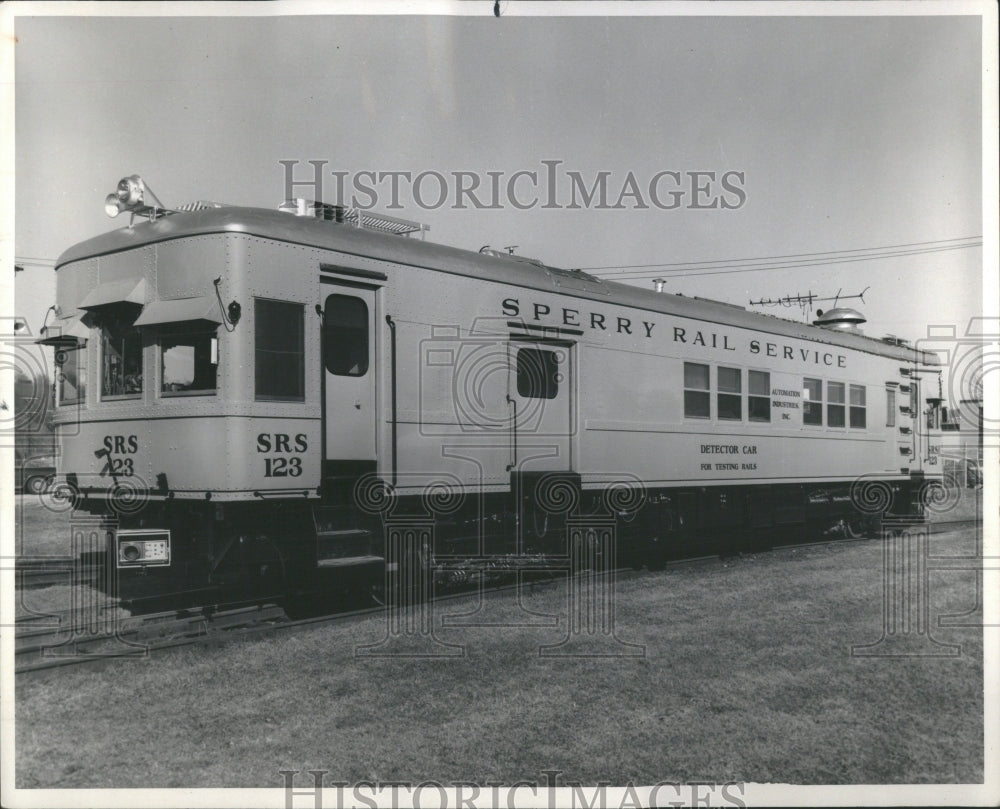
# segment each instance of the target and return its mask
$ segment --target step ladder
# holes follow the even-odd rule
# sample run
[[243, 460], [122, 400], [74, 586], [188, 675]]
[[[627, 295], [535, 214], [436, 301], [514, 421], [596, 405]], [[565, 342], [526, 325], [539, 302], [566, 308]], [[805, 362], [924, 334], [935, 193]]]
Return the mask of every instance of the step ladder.
[[357, 525], [357, 511], [348, 508], [333, 506], [315, 506], [312, 510], [316, 536], [316, 563], [318, 568], [325, 569], [384, 563], [385, 559], [377, 551], [382, 549], [375, 547], [373, 530]]

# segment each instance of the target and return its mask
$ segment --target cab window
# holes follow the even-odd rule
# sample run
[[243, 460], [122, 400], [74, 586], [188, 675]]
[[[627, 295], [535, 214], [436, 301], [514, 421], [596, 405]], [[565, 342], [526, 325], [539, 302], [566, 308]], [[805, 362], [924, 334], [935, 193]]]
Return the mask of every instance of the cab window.
[[141, 331], [132, 325], [137, 314], [137, 309], [130, 305], [104, 307], [98, 319], [101, 336], [101, 399], [136, 398], [141, 396], [143, 389], [143, 351]]
[[86, 377], [84, 364], [85, 352], [85, 344], [74, 343], [58, 346], [55, 352], [55, 361], [57, 369], [58, 397], [58, 403], [62, 405], [77, 404], [85, 401]]
[[217, 329], [194, 322], [173, 325], [164, 329], [160, 335], [161, 377], [161, 392], [162, 396], [215, 395], [217, 386], [218, 350]]
[[290, 401], [304, 401], [304, 308], [303, 304], [259, 298], [254, 301], [255, 366], [255, 397], [259, 400]]

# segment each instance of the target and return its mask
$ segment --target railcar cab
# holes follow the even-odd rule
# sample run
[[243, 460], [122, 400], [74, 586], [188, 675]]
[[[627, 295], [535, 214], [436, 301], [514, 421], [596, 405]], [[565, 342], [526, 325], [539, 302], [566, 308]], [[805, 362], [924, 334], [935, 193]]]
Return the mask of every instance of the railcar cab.
[[[307, 297], [266, 282], [243, 306], [233, 292], [247, 283], [239, 263], [224, 264], [228, 241], [224, 235], [182, 239], [64, 263], [59, 266], [59, 311], [68, 313], [47, 327], [44, 341], [57, 347], [57, 429], [64, 439], [63, 468], [84, 495], [105, 496], [125, 479], [153, 499], [235, 501], [281, 495], [316, 496], [320, 466], [309, 450], [319, 445], [319, 389], [317, 380], [307, 380], [306, 366], [317, 347], [305, 338]], [[220, 286], [232, 297], [226, 305]]]
[[[108, 522], [111, 552], [121, 569], [135, 569], [148, 578], [164, 578], [162, 590], [188, 590], [198, 580], [208, 592], [221, 582], [246, 578], [247, 572], [274, 578], [274, 588], [284, 590], [290, 570], [316, 569], [318, 559], [333, 566], [378, 565], [384, 560], [373, 544], [373, 534], [345, 503], [356, 478], [375, 469], [375, 292], [370, 288], [322, 284], [316, 273], [297, 272], [287, 246], [242, 232], [240, 225], [199, 227], [198, 210], [223, 206], [203, 202], [173, 212], [163, 209], [138, 178], [126, 178], [107, 206], [110, 212], [128, 212], [133, 220], [128, 226], [72, 247], [57, 260], [57, 303], [39, 341], [53, 347], [57, 366], [55, 429], [61, 448], [56, 496]], [[336, 419], [323, 419], [324, 401]]]

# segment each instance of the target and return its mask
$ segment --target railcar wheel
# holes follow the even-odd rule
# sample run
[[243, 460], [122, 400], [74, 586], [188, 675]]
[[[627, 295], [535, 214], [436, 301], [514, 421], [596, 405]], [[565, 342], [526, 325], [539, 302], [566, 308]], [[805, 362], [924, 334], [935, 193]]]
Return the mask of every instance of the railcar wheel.
[[288, 594], [290, 587], [289, 567], [284, 553], [268, 535], [242, 536], [219, 562], [214, 573], [214, 581], [228, 597], [240, 600], [282, 600]]

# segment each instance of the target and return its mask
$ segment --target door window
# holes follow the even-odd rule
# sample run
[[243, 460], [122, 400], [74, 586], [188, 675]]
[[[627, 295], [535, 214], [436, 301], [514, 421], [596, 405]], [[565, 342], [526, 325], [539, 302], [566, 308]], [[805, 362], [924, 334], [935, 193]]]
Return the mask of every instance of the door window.
[[369, 330], [368, 325], [369, 311], [366, 302], [361, 298], [339, 294], [334, 294], [327, 297], [324, 305], [323, 320], [324, 362], [327, 371], [333, 375], [360, 377], [367, 373], [369, 365]]
[[552, 399], [557, 396], [559, 387], [558, 358], [555, 352], [550, 350], [530, 348], [520, 348], [517, 353], [517, 390], [520, 397], [531, 398]]

